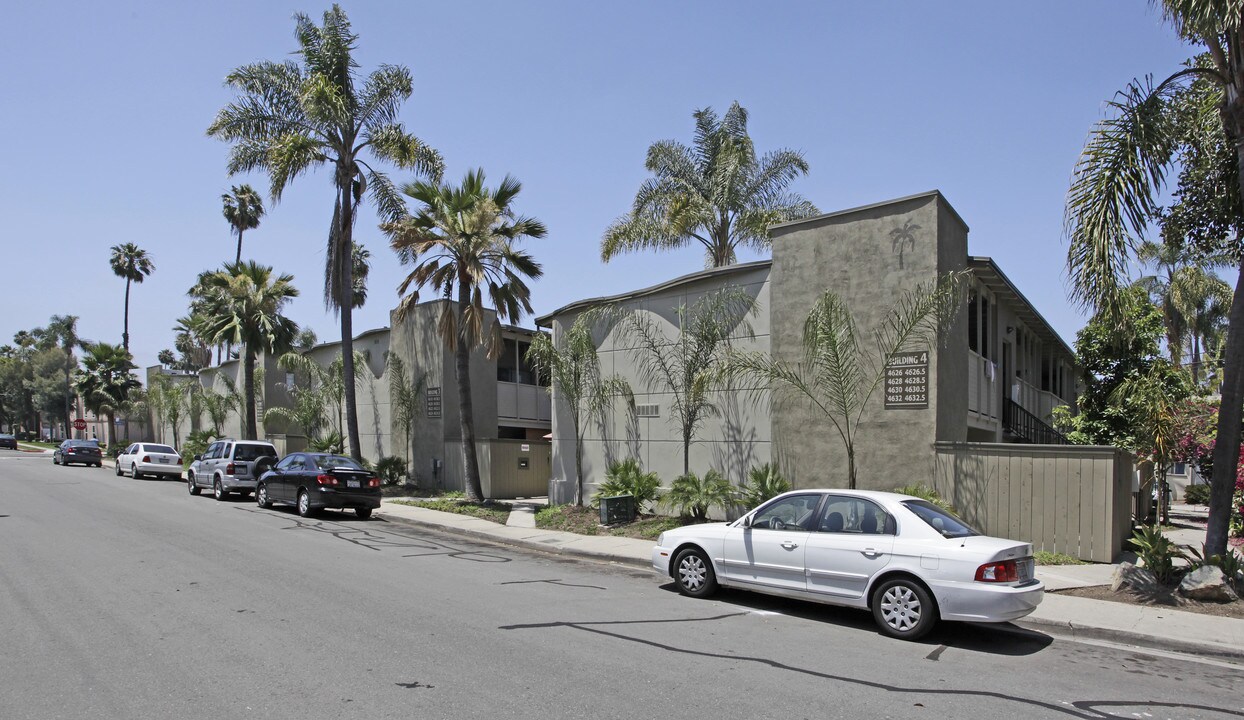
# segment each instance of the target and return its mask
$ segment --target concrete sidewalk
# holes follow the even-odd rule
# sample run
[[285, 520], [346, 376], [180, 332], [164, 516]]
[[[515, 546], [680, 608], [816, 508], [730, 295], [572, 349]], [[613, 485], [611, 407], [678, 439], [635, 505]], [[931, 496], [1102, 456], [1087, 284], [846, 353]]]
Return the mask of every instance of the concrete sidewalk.
[[[1080, 639], [1094, 639], [1244, 662], [1244, 620], [1206, 615], [1158, 606], [1142, 606], [1049, 593], [1034, 613], [1013, 624], [1024, 628]], [[534, 511], [542, 503], [517, 501], [506, 526], [473, 517], [399, 504], [386, 499], [376, 514], [388, 520], [424, 526], [492, 542], [544, 552], [574, 555], [589, 559], [650, 569], [653, 541], [611, 536], [589, 536], [535, 528]], [[1109, 584], [1115, 565], [1094, 564], [1075, 566], [1038, 566], [1035, 573], [1049, 591]]]

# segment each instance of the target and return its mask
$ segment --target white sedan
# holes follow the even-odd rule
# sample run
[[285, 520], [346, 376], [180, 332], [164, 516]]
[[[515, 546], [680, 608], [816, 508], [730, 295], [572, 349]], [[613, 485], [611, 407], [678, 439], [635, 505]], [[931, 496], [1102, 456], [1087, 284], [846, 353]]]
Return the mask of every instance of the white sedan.
[[160, 476], [180, 479], [182, 474], [182, 459], [175, 449], [167, 445], [152, 443], [135, 443], [127, 447], [116, 459], [116, 475], [129, 474], [136, 479], [145, 475]]
[[926, 634], [938, 620], [1004, 622], [1028, 616], [1043, 599], [1044, 585], [1034, 577], [1033, 547], [1028, 543], [980, 535], [956, 516], [923, 499], [894, 493], [828, 489], [792, 491], [774, 498], [734, 522], [691, 525], [662, 533], [651, 555], [655, 570], [672, 577], [682, 594], [695, 597], [711, 595], [719, 585], [832, 604], [871, 610], [882, 631], [893, 637], [913, 640]]

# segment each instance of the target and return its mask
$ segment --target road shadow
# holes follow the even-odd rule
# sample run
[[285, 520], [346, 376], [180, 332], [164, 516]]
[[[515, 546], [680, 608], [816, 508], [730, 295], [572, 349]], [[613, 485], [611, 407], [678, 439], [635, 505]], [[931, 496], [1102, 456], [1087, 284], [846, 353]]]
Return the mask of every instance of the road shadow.
[[[1055, 639], [1042, 633], [1018, 627], [1012, 624], [940, 622], [923, 638], [911, 642], [935, 649], [944, 646], [976, 653], [1019, 657], [1036, 654], [1052, 644]], [[882, 635], [875, 622], [870, 611], [754, 593], [728, 588], [722, 588], [712, 596], [713, 600], [759, 612], [769, 612], [839, 627], [850, 628]], [[659, 586], [664, 591], [679, 595], [676, 583], [670, 582]]]

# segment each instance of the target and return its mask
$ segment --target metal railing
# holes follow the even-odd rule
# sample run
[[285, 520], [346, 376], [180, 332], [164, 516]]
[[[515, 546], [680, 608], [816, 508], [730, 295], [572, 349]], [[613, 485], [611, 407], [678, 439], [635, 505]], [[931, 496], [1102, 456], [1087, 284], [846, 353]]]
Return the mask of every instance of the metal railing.
[[1025, 442], [1040, 444], [1070, 444], [1066, 437], [1012, 400], [1004, 398], [1003, 409], [1003, 429]]

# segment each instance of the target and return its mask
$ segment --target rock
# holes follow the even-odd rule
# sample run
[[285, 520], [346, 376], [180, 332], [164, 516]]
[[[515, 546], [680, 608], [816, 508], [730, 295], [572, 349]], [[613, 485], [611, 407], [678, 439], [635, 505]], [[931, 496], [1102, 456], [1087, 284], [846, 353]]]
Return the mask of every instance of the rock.
[[1228, 584], [1225, 576], [1219, 567], [1206, 565], [1189, 572], [1180, 583], [1179, 592], [1187, 598], [1205, 602], [1214, 602], [1223, 603], [1236, 601], [1238, 597]]
[[1154, 593], [1159, 589], [1160, 585], [1155, 575], [1149, 570], [1135, 565], [1129, 562], [1123, 562], [1115, 571], [1112, 577], [1111, 588], [1112, 592], [1118, 592], [1122, 586], [1126, 585], [1141, 593]]

